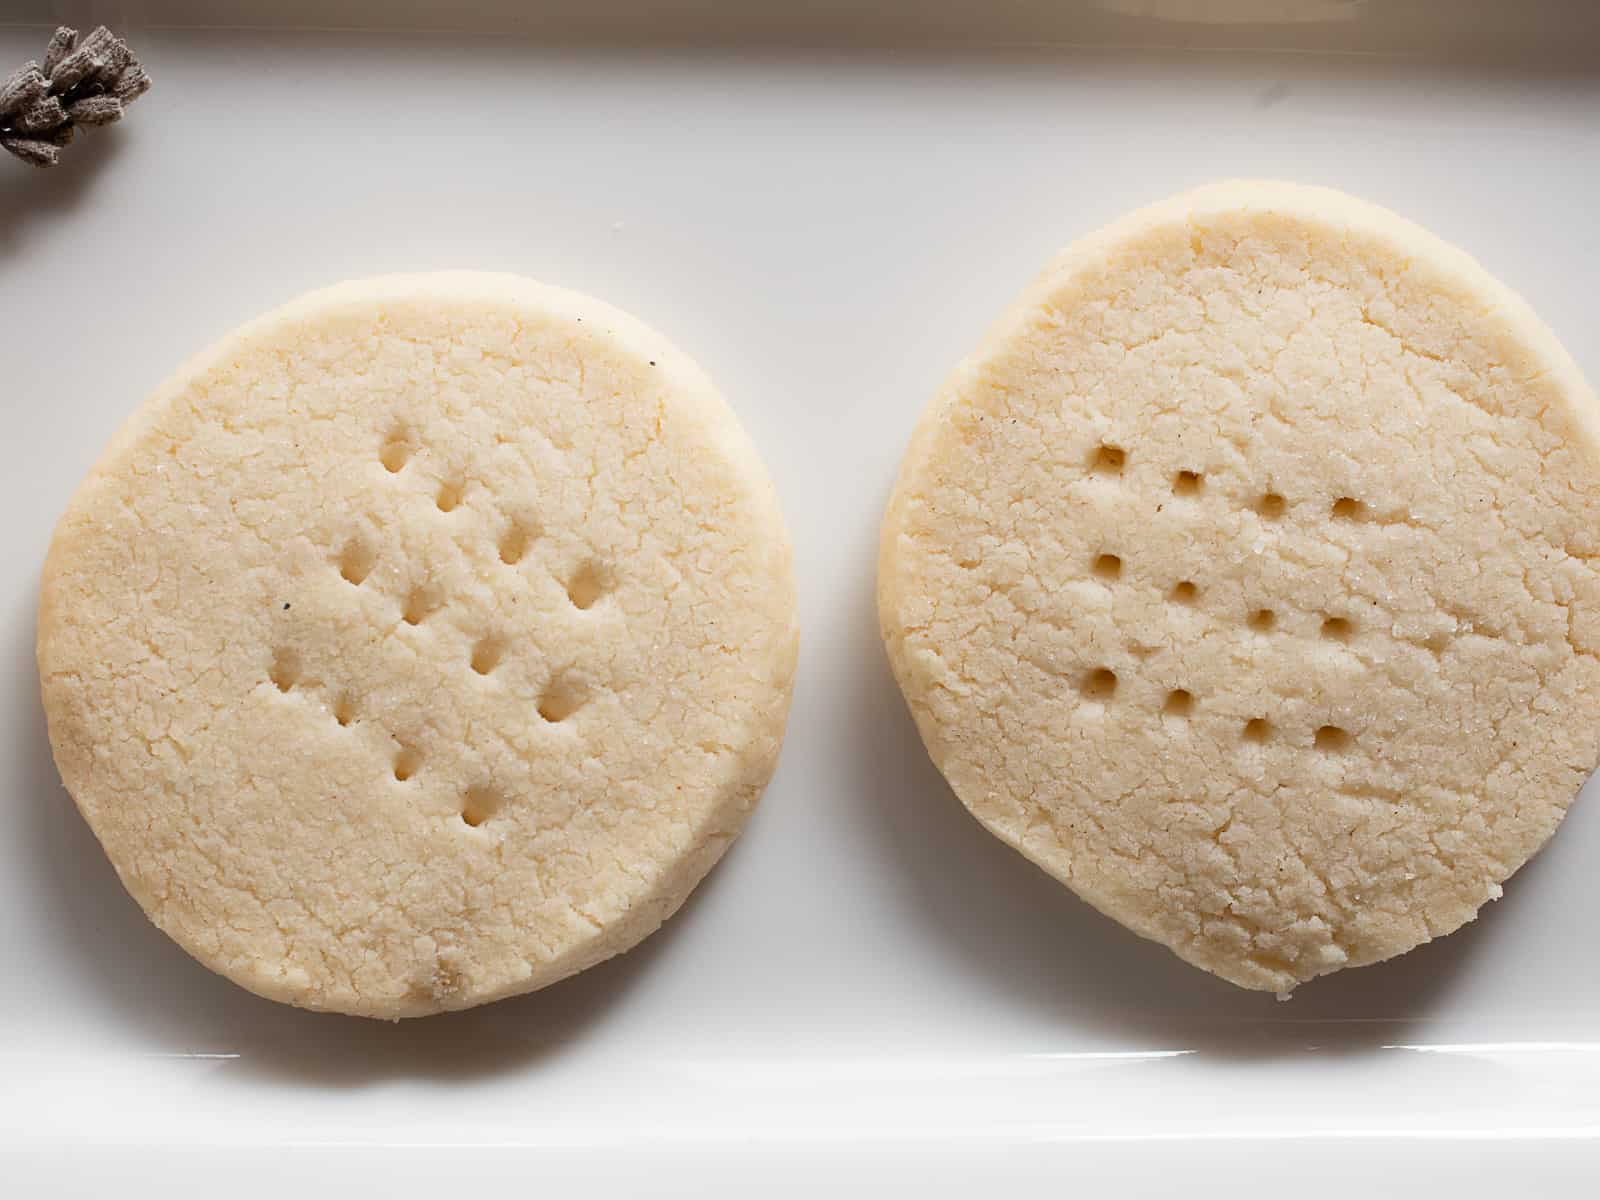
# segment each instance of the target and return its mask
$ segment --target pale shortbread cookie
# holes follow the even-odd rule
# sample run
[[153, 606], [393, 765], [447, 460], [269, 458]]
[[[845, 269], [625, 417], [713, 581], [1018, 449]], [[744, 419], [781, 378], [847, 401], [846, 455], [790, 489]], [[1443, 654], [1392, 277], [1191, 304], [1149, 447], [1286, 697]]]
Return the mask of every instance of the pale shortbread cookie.
[[312, 1008], [391, 1018], [462, 1008], [541, 987], [633, 946], [673, 913], [736, 835], [774, 769], [787, 713], [797, 642], [790, 548], [769, 478], [735, 419], [702, 373], [658, 334], [603, 303], [513, 277], [462, 273], [376, 279], [319, 291], [242, 328], [191, 362], [134, 416], [77, 494], [57, 531], [44, 574], [38, 652], [51, 740], [63, 778], [128, 888], [154, 922], [202, 962], [258, 994]]
[[1394, 215], [1332, 191], [1277, 183], [1235, 183], [1203, 188], [1134, 214], [1066, 250], [956, 373], [915, 432], [883, 529], [879, 595], [882, 635], [924, 742], [959, 797], [988, 828], [1111, 917], [1240, 986], [1284, 992], [1317, 975], [1394, 956], [1466, 922], [1552, 834], [1600, 754], [1600, 429], [1594, 394], [1528, 307], [1463, 254]]

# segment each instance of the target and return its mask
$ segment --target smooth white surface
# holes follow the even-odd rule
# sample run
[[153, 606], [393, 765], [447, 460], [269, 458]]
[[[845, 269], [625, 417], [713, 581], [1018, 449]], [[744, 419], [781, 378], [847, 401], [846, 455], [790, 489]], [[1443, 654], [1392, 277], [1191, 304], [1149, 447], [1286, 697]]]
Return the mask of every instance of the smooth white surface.
[[[876, 525], [911, 424], [940, 379], [1052, 251], [1130, 207], [1211, 178], [1258, 174], [1332, 184], [1388, 205], [1467, 248], [1530, 299], [1596, 379], [1592, 284], [1600, 261], [1600, 77], [1289, 57], [550, 51], [487, 39], [133, 32], [158, 84], [124, 127], [90, 138], [50, 175], [0, 162], [0, 309], [6, 461], [0, 476], [0, 639], [8, 682], [0, 695], [0, 1160], [20, 1195], [121, 1189], [180, 1196], [380, 1184], [388, 1195], [434, 1194], [474, 1176], [529, 1188], [594, 1177], [615, 1193], [804, 1195], [845, 1184], [953, 1196], [1001, 1183], [1114, 1184], [1124, 1196], [1255, 1183], [1317, 1196], [1396, 1176], [1474, 1196], [1537, 1180], [1587, 1187], [1600, 1160], [1600, 798], [1581, 802], [1560, 835], [1475, 926], [1395, 962], [1310, 984], [1288, 1004], [1231, 989], [1108, 923], [989, 837], [960, 808], [926, 760], [884, 664], [871, 609]], [[180, 360], [232, 325], [304, 289], [353, 275], [457, 266], [513, 270], [603, 296], [662, 329], [712, 373], [770, 462], [796, 542], [803, 625], [802, 669], [782, 766], [748, 832], [678, 918], [636, 952], [544, 993], [464, 1014], [392, 1027], [281, 1009], [211, 977], [143, 921], [60, 788], [45, 743], [32, 660], [34, 584], [54, 518], [119, 421]], [[0, 62], [37, 54], [38, 31], [2, 30]]]

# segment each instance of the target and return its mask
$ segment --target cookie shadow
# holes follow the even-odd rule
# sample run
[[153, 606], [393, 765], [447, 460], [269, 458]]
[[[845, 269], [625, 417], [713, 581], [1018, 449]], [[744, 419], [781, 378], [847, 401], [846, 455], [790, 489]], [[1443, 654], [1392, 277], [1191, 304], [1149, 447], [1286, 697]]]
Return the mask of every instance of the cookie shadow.
[[236, 1036], [235, 1076], [253, 1081], [349, 1090], [389, 1081], [412, 1079], [462, 1083], [552, 1065], [599, 1033], [671, 939], [692, 901], [675, 918], [633, 950], [538, 992], [463, 1011], [393, 1023], [299, 1011], [243, 992], [232, 1000], [241, 1009], [248, 1007], [249, 1030]]
[[[125, 889], [60, 781], [51, 756], [32, 655], [34, 620], [31, 607], [11, 619], [8, 634], [15, 662], [30, 664], [13, 675], [15, 719], [7, 729], [14, 836], [22, 843], [21, 878], [12, 881], [38, 905], [38, 942], [51, 948], [48, 976], [66, 991], [58, 1000], [88, 1021], [114, 1033], [114, 1042], [158, 1055], [230, 1058], [229, 1076], [340, 1089], [405, 1078], [460, 1081], [536, 1067], [560, 1057], [603, 1027], [685, 924], [694, 921], [694, 897], [661, 929], [632, 951], [541, 991], [466, 1011], [394, 1023], [303, 1011], [257, 997], [204, 968], [151, 924]], [[714, 870], [695, 895], [716, 887]]]
[[[934, 952], [991, 990], [997, 1001], [1024, 1010], [1019, 1015], [1059, 1033], [1063, 1041], [1139, 1049], [1181, 1047], [1243, 1058], [1316, 1050], [1359, 1052], [1380, 1047], [1427, 1025], [1497, 923], [1496, 904], [1458, 932], [1388, 962], [1325, 977], [1301, 987], [1289, 1002], [1235, 987], [1183, 962], [1164, 947], [1133, 934], [1077, 897], [985, 830], [964, 808], [930, 760], [896, 685], [877, 632], [873, 564], [860, 573], [867, 583], [857, 596], [853, 659], [870, 667], [840, 714], [839, 744], [862, 802], [855, 809], [862, 836], [877, 842], [887, 869], [897, 871], [906, 911], [915, 913]], [[1540, 872], [1549, 855], [1542, 855], [1519, 873], [1519, 884]]]

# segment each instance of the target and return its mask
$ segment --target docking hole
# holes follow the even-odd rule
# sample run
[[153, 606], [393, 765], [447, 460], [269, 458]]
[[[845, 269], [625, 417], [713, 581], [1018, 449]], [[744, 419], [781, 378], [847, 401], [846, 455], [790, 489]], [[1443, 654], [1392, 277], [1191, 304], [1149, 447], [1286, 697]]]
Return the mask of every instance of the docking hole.
[[471, 658], [471, 668], [479, 675], [488, 675], [498, 666], [504, 654], [505, 644], [501, 638], [491, 636], [482, 639], [474, 646]]
[[582, 707], [586, 699], [583, 689], [575, 682], [563, 676], [552, 680], [545, 689], [538, 704], [539, 715], [549, 723], [564, 722]]
[[485, 786], [479, 786], [468, 789], [462, 798], [461, 819], [466, 825], [476, 828], [482, 825], [498, 812], [504, 800], [497, 791]]
[[1346, 730], [1332, 725], [1325, 725], [1317, 729], [1314, 740], [1316, 749], [1326, 752], [1339, 753], [1346, 751], [1351, 743], [1351, 736]]
[[407, 781], [414, 777], [422, 765], [422, 755], [412, 747], [402, 746], [396, 755], [393, 766], [393, 775], [396, 781], [403, 782]]
[[287, 693], [293, 688], [300, 675], [300, 667], [298, 656], [293, 650], [280, 649], [274, 652], [270, 673], [271, 680], [281, 693]]
[[338, 558], [338, 563], [341, 576], [348, 583], [354, 586], [360, 586], [369, 575], [376, 561], [376, 554], [368, 544], [361, 540], [353, 538], [346, 543]]
[[1080, 686], [1081, 691], [1085, 698], [1103, 703], [1112, 698], [1116, 690], [1118, 682], [1116, 674], [1108, 668], [1103, 667], [1091, 671], [1083, 680]]
[[1126, 455], [1124, 449], [1104, 444], [1097, 448], [1091, 457], [1090, 468], [1094, 473], [1102, 475], [1120, 475], [1125, 467]]
[[569, 599], [573, 606], [581, 610], [586, 610], [592, 607], [606, 591], [606, 584], [601, 572], [592, 562], [585, 562], [574, 574], [567, 585]]

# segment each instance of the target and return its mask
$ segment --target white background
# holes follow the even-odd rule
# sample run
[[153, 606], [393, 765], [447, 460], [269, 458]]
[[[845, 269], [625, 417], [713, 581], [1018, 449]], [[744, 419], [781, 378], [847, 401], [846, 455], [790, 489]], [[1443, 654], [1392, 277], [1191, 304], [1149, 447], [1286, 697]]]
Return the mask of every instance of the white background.
[[[1600, 800], [1581, 801], [1560, 835], [1474, 926], [1395, 962], [1310, 984], [1289, 1003], [1234, 990], [1105, 921], [981, 831], [927, 763], [883, 661], [872, 605], [876, 525], [911, 424], [947, 370], [1056, 248], [1136, 205], [1221, 176], [1274, 176], [1335, 185], [1389, 206], [1467, 248], [1532, 302], [1594, 379], [1600, 376], [1593, 298], [1600, 259], [1600, 68], [1571, 41], [1547, 57], [1451, 66], [1422, 57], [951, 46], [934, 51], [794, 46], [772, 38], [713, 49], [544, 45], [519, 37], [162, 30], [123, 22], [158, 83], [123, 127], [89, 136], [51, 173], [0, 160], [0, 835], [0, 1157], [19, 1196], [120, 1187], [133, 1193], [270, 1195], [307, 1184], [431, 1195], [479, 1175], [531, 1190], [586, 1179], [616, 1193], [810, 1195], [824, 1186], [959, 1195], [1006, 1180], [1155, 1194], [1252, 1180], [1315, 1196], [1380, 1178], [1485, 1195], [1531, 1176], [1587, 1188], [1600, 1161]], [[46, 744], [31, 653], [36, 580], [54, 518], [117, 424], [176, 363], [233, 325], [304, 290], [355, 275], [446, 267], [508, 269], [599, 295], [658, 326], [711, 372], [768, 459], [796, 542], [804, 634], [801, 669], [783, 762], [749, 830], [678, 917], [636, 952], [541, 994], [454, 1016], [391, 1027], [279, 1008], [206, 973], [143, 920], [59, 786]], [[38, 55], [47, 30], [0, 27], [0, 65]]]

